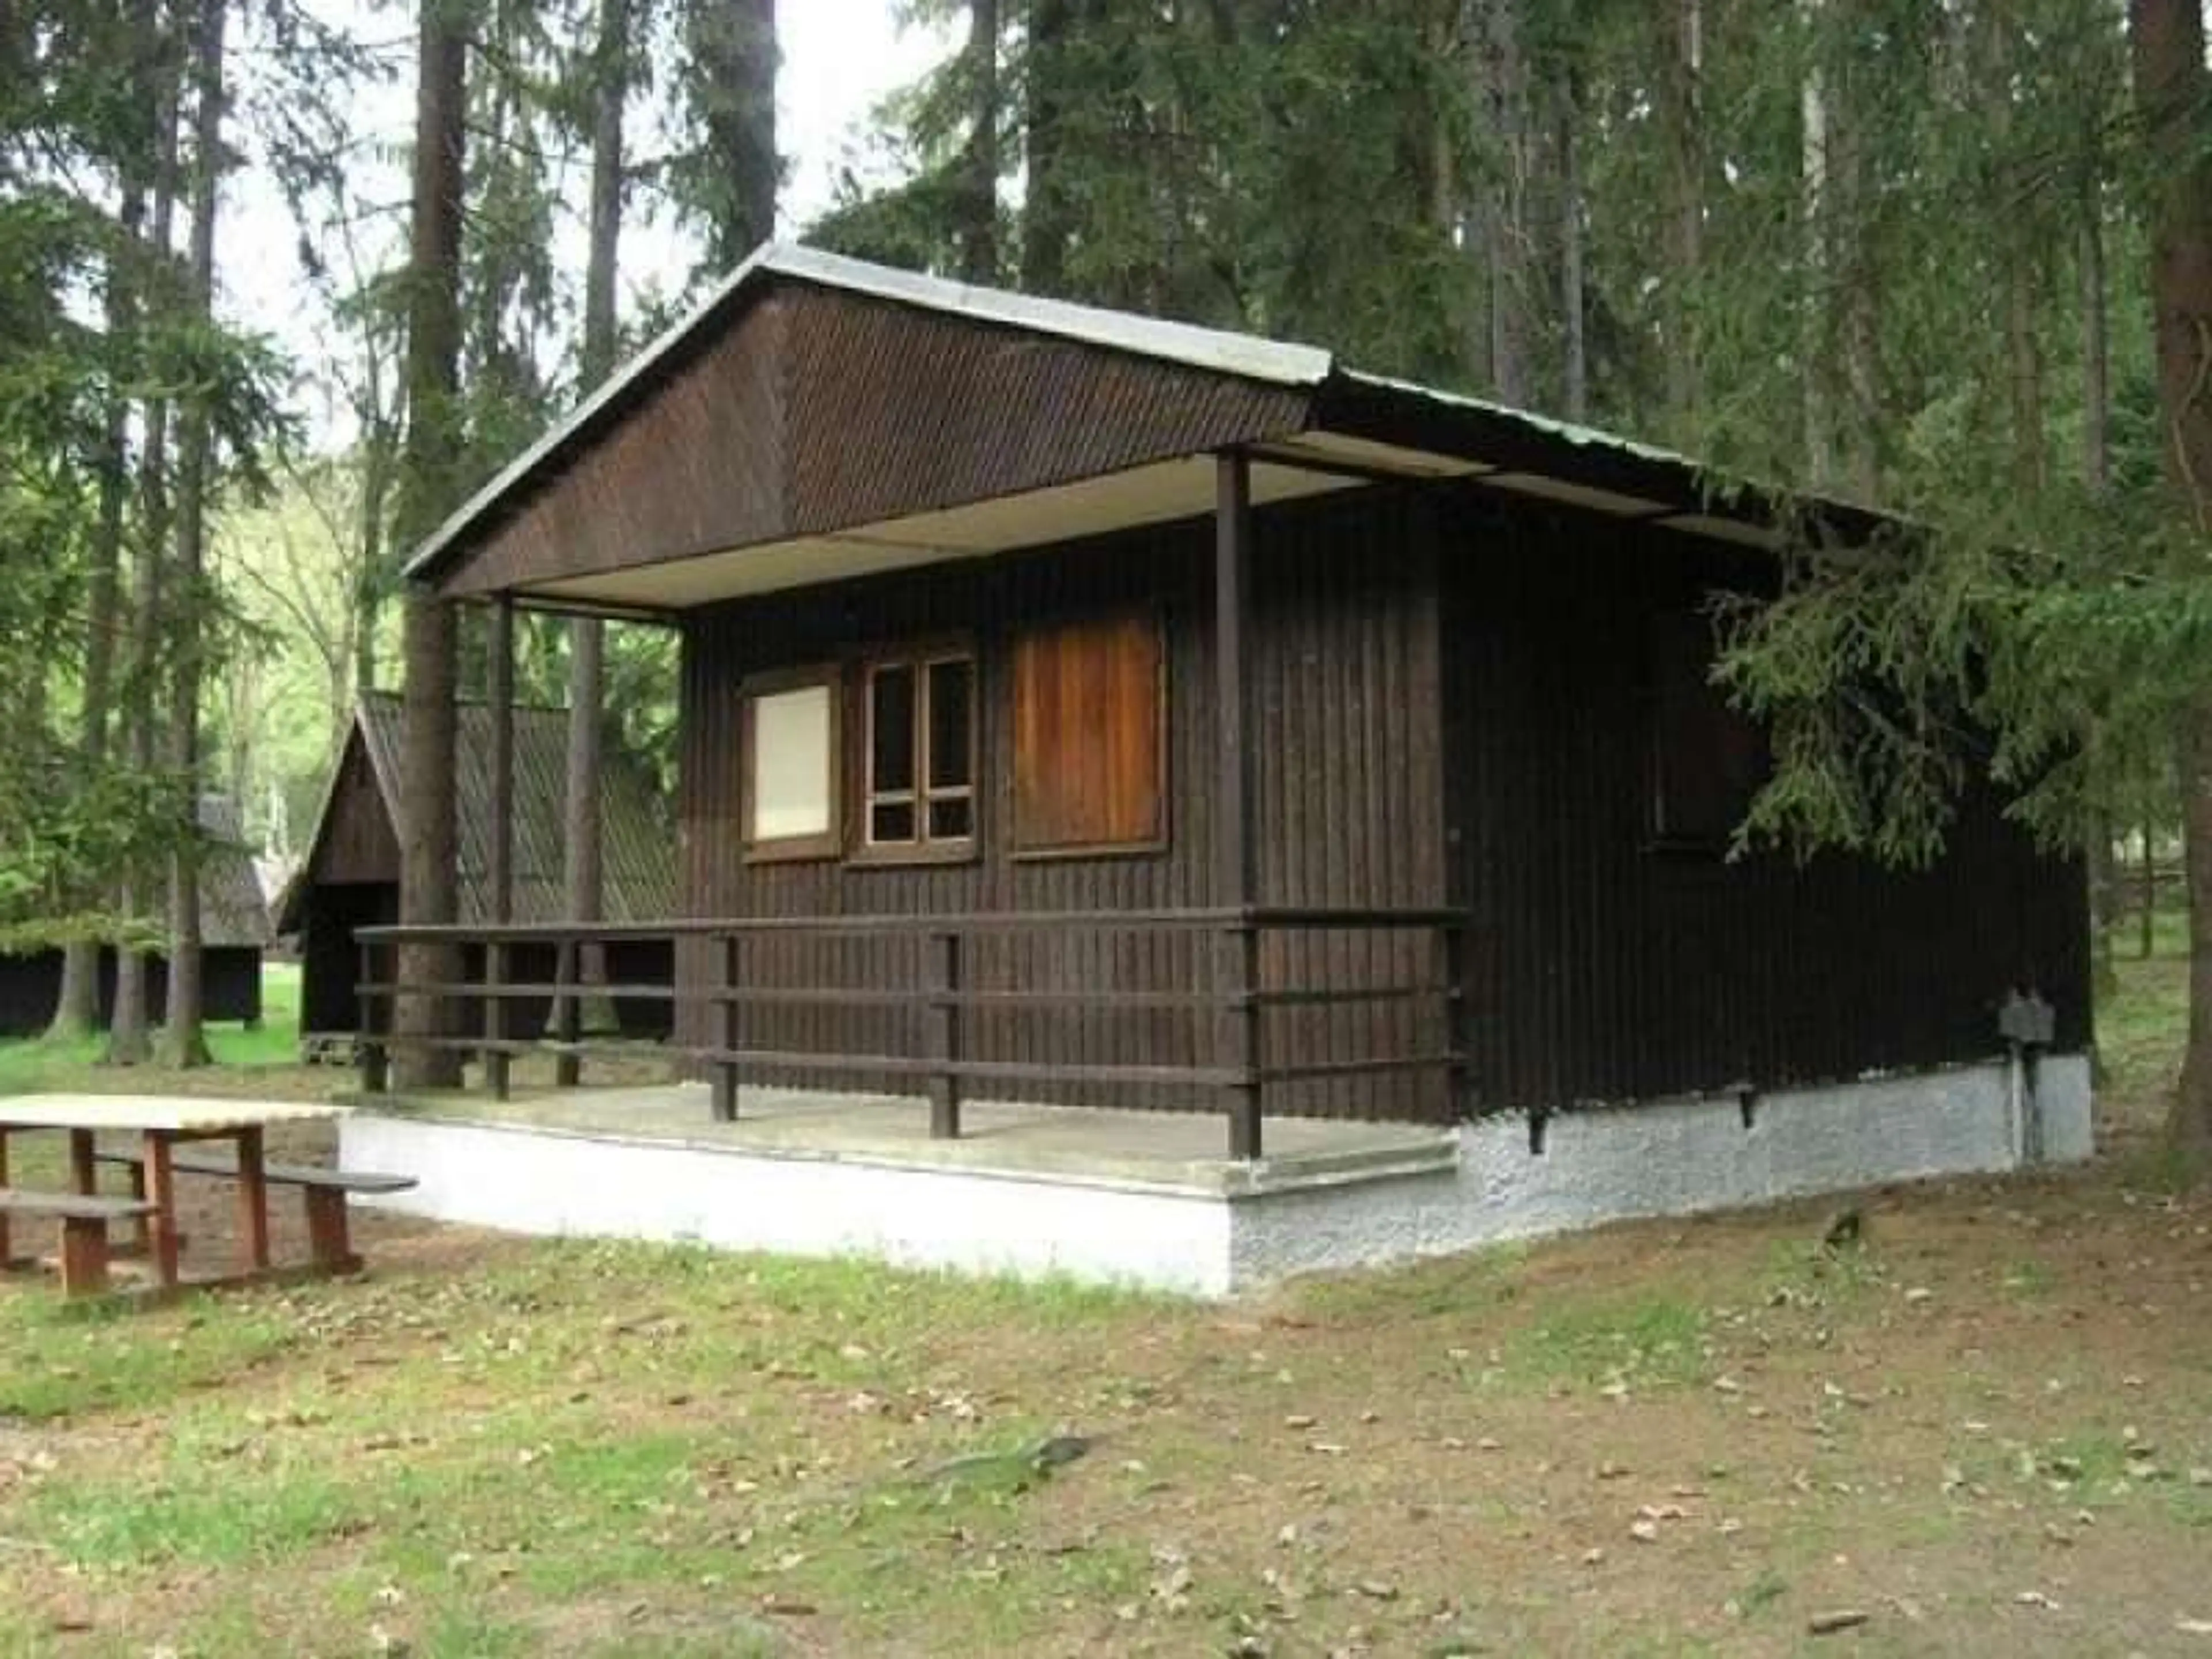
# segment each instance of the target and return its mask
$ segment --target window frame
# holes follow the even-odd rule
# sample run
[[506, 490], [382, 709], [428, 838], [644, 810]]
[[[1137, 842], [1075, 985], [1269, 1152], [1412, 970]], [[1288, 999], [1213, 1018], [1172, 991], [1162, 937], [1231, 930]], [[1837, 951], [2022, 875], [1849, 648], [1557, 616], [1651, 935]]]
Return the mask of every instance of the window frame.
[[[740, 711], [739, 777], [741, 860], [748, 864], [830, 860], [839, 857], [844, 847], [844, 769], [843, 766], [844, 678], [841, 665], [831, 661], [766, 671], [743, 677], [738, 686]], [[757, 833], [757, 704], [761, 699], [818, 687], [827, 691], [830, 702], [825, 785], [829, 808], [827, 829], [812, 834], [763, 838]]]
[[[1173, 636], [1168, 609], [1158, 602], [1147, 602], [1042, 617], [1024, 623], [1014, 630], [1008, 649], [1008, 811], [1010, 857], [1018, 863], [1164, 857], [1172, 849], [1174, 817], [1172, 736]], [[1140, 623], [1149, 629], [1156, 642], [1157, 668], [1154, 689], [1155, 744], [1155, 830], [1152, 836], [1133, 840], [1029, 844], [1024, 839], [1019, 787], [1011, 757], [1018, 753], [1020, 713], [1013, 690], [1024, 640], [1069, 629], [1126, 622]]]
[[[857, 700], [853, 791], [855, 805], [846, 855], [848, 863], [863, 867], [972, 862], [981, 856], [984, 765], [981, 715], [984, 690], [981, 656], [972, 636], [942, 635], [871, 649], [856, 659], [852, 696]], [[879, 791], [874, 787], [876, 713], [874, 686], [878, 675], [902, 669], [914, 675], [912, 782], [908, 789]], [[969, 678], [967, 732], [969, 779], [963, 786], [933, 787], [930, 780], [933, 669], [948, 663], [965, 664]], [[916, 834], [912, 840], [878, 841], [874, 837], [875, 811], [879, 805], [910, 805]], [[969, 832], [962, 836], [934, 836], [929, 834], [930, 809], [936, 801], [963, 799], [969, 804]]]

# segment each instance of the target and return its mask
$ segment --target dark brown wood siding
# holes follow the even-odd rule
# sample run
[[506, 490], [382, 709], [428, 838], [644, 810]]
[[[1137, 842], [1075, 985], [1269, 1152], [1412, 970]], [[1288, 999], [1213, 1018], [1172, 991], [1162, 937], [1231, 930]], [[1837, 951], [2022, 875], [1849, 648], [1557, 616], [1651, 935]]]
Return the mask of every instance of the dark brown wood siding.
[[1798, 864], [1771, 854], [1730, 865], [1711, 853], [1654, 848], [1647, 814], [1649, 620], [1747, 574], [1746, 556], [1707, 542], [1573, 512], [1505, 506], [1465, 489], [1440, 498], [1447, 734], [1456, 901], [1474, 913], [1470, 996], [1475, 1084], [1484, 1105], [1521, 1109], [1853, 1078], [1872, 1069], [1928, 1066], [1996, 1054], [1996, 1006], [2012, 985], [2034, 983], [2056, 1004], [2063, 1046], [2087, 1041], [2088, 954], [2084, 888], [2078, 864], [2041, 856], [1987, 798], [1969, 802], [1940, 866], [1906, 874], [1837, 854]]
[[[1209, 787], [1217, 758], [1210, 672], [1212, 526], [1196, 521], [1011, 557], [942, 566], [726, 605], [694, 617], [685, 635], [681, 878], [689, 915], [749, 916], [1116, 910], [1212, 904]], [[1260, 512], [1255, 557], [1255, 702], [1261, 900], [1288, 904], [1435, 905], [1444, 887], [1434, 566], [1419, 501], [1404, 493], [1364, 492]], [[878, 867], [836, 861], [747, 865], [740, 856], [738, 684], [750, 673], [842, 658], [901, 640], [973, 638], [980, 674], [979, 856], [957, 866]], [[1013, 847], [1012, 642], [1023, 627], [1144, 608], [1161, 616], [1166, 642], [1168, 785], [1164, 848], [1135, 854], [1024, 859]], [[969, 978], [979, 988], [1153, 989], [1196, 987], [1201, 960], [1188, 939], [1057, 934], [988, 940], [972, 948]], [[1203, 1063], [1211, 1027], [1184, 1011], [980, 1015], [970, 1032], [978, 1057], [1091, 1063]], [[922, 983], [917, 945], [879, 939], [763, 940], [747, 945], [744, 971], [756, 981], [908, 988]], [[842, 1008], [747, 1012], [746, 1045], [847, 1052], [919, 1053], [913, 1017], [902, 1012]], [[1326, 967], [1339, 985], [1435, 969], [1419, 945], [1332, 938], [1268, 946], [1265, 979], [1276, 985]], [[1358, 1058], [1401, 1026], [1413, 1036], [1409, 1014], [1271, 1011], [1267, 1040], [1272, 1059]], [[1279, 1091], [1269, 1109], [1348, 1115], [1438, 1116], [1444, 1108], [1440, 1088], [1403, 1079], [1310, 1083]], [[1218, 1109], [1201, 1096], [1152, 1091], [1111, 1097], [1134, 1105]], [[688, 947], [679, 973], [696, 985], [702, 966], [700, 947]], [[1085, 1097], [1023, 1086], [1025, 1097]]]
[[782, 283], [665, 363], [573, 441], [574, 459], [548, 459], [534, 483], [514, 489], [512, 503], [446, 556], [445, 593], [471, 596], [820, 532], [1029, 490], [1300, 430], [1310, 403], [1308, 392], [863, 295]]
[[711, 551], [782, 533], [786, 520], [782, 409], [787, 301], [772, 295], [744, 313], [732, 329], [685, 362], [665, 371], [650, 401], [524, 501], [452, 577], [447, 591], [463, 595]]
[[357, 732], [349, 738], [319, 828], [320, 838], [302, 878], [312, 884], [397, 883], [399, 874], [399, 848], [392, 821], [365, 747]]

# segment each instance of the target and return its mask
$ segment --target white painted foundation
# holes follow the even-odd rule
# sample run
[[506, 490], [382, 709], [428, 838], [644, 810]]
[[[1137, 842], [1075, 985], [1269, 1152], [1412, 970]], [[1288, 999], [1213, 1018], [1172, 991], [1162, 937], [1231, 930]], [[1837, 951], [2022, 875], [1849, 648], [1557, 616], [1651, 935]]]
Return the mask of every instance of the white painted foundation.
[[[420, 1185], [380, 1202], [412, 1213], [529, 1233], [625, 1237], [807, 1255], [863, 1254], [907, 1265], [1127, 1283], [1215, 1297], [1300, 1273], [1389, 1262], [1639, 1216], [1686, 1213], [1930, 1176], [2016, 1170], [2033, 1140], [2027, 1098], [2014, 1068], [2000, 1062], [1755, 1097], [1747, 1127], [1737, 1098], [1711, 1097], [1557, 1115], [1534, 1153], [1526, 1117], [1503, 1115], [1462, 1127], [1426, 1169], [1417, 1165], [1324, 1182], [1253, 1180], [1246, 1189], [963, 1165], [921, 1165], [808, 1151], [680, 1145], [562, 1130], [356, 1112], [341, 1124], [342, 1165], [415, 1175]], [[2033, 1091], [2044, 1162], [2075, 1162], [2091, 1154], [2093, 1109], [2087, 1057], [2060, 1054], [2042, 1060]]]

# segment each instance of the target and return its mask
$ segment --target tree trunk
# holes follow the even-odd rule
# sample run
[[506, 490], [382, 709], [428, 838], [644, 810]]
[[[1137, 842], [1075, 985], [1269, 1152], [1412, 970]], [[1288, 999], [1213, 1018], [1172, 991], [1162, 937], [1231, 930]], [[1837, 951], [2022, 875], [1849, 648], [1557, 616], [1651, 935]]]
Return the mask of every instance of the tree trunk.
[[[2207, 143], [2208, 77], [2201, 0], [2131, 0], [2130, 15], [2136, 102], [2154, 164], [2144, 175], [2153, 182], [2150, 276], [2164, 463], [2180, 513], [2201, 542], [2212, 533], [2212, 143]], [[2212, 1155], [2212, 699], [2193, 709], [2182, 740], [2183, 830], [2189, 886], [2191, 956], [2188, 1045], [2169, 1125], [2174, 1141], [2196, 1155]]]
[[2081, 240], [2082, 371], [2084, 479], [2093, 494], [2101, 495], [2109, 486], [2111, 473], [2109, 331], [2101, 177], [2093, 176], [2086, 187]]
[[[1836, 481], [1836, 443], [1831, 394], [1828, 312], [1833, 258], [1831, 220], [1828, 100], [1825, 76], [1816, 57], [1806, 68], [1801, 89], [1802, 163], [1801, 209], [1804, 278], [1800, 300], [1800, 372], [1804, 403], [1804, 441], [1807, 477], [1815, 488], [1831, 488]], [[1800, 0], [1807, 23], [1816, 22], [1821, 0]]]
[[[172, 864], [168, 965], [161, 1058], [171, 1066], [187, 1069], [210, 1060], [203, 1025], [204, 951], [199, 883], [201, 833], [198, 813], [200, 773], [198, 708], [206, 623], [206, 526], [212, 483], [213, 421], [204, 396], [193, 393], [185, 401], [179, 465], [175, 567], [175, 664], [170, 735], [171, 763], [183, 796]], [[200, 0], [194, 72], [195, 108], [188, 308], [197, 325], [211, 323], [225, 93], [223, 57], [228, 0]]]
[[[460, 21], [445, 0], [422, 0], [413, 177], [407, 342], [408, 422], [404, 458], [402, 541], [408, 545], [433, 528], [451, 501], [461, 428], [457, 393], [460, 332], [460, 249], [466, 101], [466, 43]], [[404, 606], [404, 705], [401, 765], [401, 921], [410, 925], [451, 925], [459, 915], [455, 791], [457, 629], [452, 608], [419, 584], [410, 584]], [[403, 995], [393, 1010], [396, 1073], [404, 1087], [450, 1087], [460, 1079], [459, 1055], [428, 1041], [449, 1035], [442, 1002], [433, 995]], [[416, 945], [400, 951], [397, 980], [410, 984], [449, 983], [459, 977], [458, 953], [449, 945]]]
[[[122, 700], [129, 765], [137, 777], [148, 778], [155, 769], [164, 563], [170, 520], [167, 485], [169, 410], [167, 399], [155, 396], [145, 404], [139, 480], [141, 510], [131, 593], [127, 673]], [[161, 279], [172, 247], [178, 183], [179, 96], [172, 41], [163, 26], [161, 0], [139, 0], [137, 22], [147, 53], [153, 119], [152, 201], [146, 246], [149, 289]], [[116, 1066], [142, 1065], [151, 1058], [147, 951], [135, 944], [119, 940], [106, 1062]], [[150, 906], [153, 885], [148, 868], [137, 865], [124, 871], [118, 905], [125, 924], [136, 926]]]
[[2154, 858], [2154, 825], [2147, 818], [2141, 830], [2142, 857], [2137, 872], [2137, 890], [2140, 901], [2138, 921], [2138, 957], [2147, 961], [2154, 954], [2157, 902], [2156, 866]]
[[[100, 460], [98, 515], [91, 550], [79, 745], [88, 776], [97, 776], [107, 765], [120, 607], [119, 581], [125, 504], [129, 486], [129, 404], [122, 388], [129, 374], [135, 315], [129, 266], [140, 254], [147, 204], [143, 176], [134, 166], [125, 180], [118, 215], [118, 246], [106, 262], [104, 307], [110, 378]], [[91, 1037], [98, 1026], [100, 941], [87, 938], [65, 944], [55, 1012], [47, 1034], [51, 1041], [77, 1042]]]
[[1703, 0], [1676, 0], [1662, 45], [1669, 71], [1665, 78], [1668, 190], [1667, 380], [1669, 410], [1680, 440], [1689, 441], [1700, 397], [1699, 356], [1696, 312], [1701, 278], [1705, 206], [1699, 103], [1704, 52]]
[[2001, 263], [2004, 292], [2003, 332], [2014, 479], [2020, 488], [2032, 493], [2045, 488], [2047, 481], [2043, 360], [2037, 322], [2042, 242], [2021, 210], [2030, 191], [2014, 157], [2016, 54], [2023, 33], [2019, 21], [1999, 0], [1987, 0], [1981, 12], [1980, 62], [1974, 66], [1987, 143], [1997, 159], [1992, 191], [2002, 208], [1993, 253]]
[[965, 281], [980, 284], [994, 284], [999, 276], [998, 205], [1000, 97], [998, 68], [1000, 21], [998, 0], [970, 0], [970, 30], [968, 47], [973, 96], [972, 128], [963, 164], [960, 220], [961, 274]]
[[[2092, 137], [2089, 152], [2091, 159], [2083, 191], [2081, 252], [2084, 482], [2092, 497], [2103, 498], [2111, 483], [2109, 337], [2103, 218], [2102, 158]], [[2108, 816], [2098, 819], [2090, 863], [2095, 942], [2095, 987], [2100, 1000], [2118, 988], [2113, 934], [2124, 905], [2113, 823]]]
[[779, 167], [775, 105], [777, 55], [774, 0], [692, 0], [693, 40], [706, 84], [702, 117], [709, 153], [727, 181], [726, 192], [709, 213], [709, 258], [721, 270], [732, 268], [774, 234]]
[[1569, 69], [1559, 80], [1557, 139], [1560, 173], [1560, 301], [1562, 328], [1562, 410], [1568, 420], [1579, 422], [1588, 418], [1588, 372], [1583, 216], [1585, 211], [1579, 152], [1580, 93], [1577, 76]]
[[613, 369], [617, 350], [618, 253], [624, 191], [625, 152], [623, 123], [629, 83], [629, 0], [600, 0], [592, 67], [593, 106], [587, 266], [585, 277], [583, 336], [580, 377], [586, 391], [595, 388]]
[[1073, 221], [1073, 205], [1064, 174], [1065, 137], [1063, 128], [1070, 93], [1066, 60], [1074, 28], [1070, 0], [1030, 0], [1025, 68], [1024, 146], [1026, 178], [1021, 231], [1020, 285], [1024, 291], [1049, 295], [1059, 295], [1066, 285], [1066, 262]]
[[[374, 422], [362, 441], [361, 500], [357, 531], [359, 539], [353, 646], [352, 687], [356, 703], [376, 689], [378, 641], [385, 587], [386, 520], [392, 477], [392, 433]], [[343, 708], [334, 709], [343, 730]]]
[[1875, 503], [1882, 493], [1878, 438], [1882, 404], [1879, 369], [1880, 301], [1877, 263], [1869, 243], [1868, 206], [1871, 190], [1859, 99], [1863, 90], [1846, 75], [1832, 86], [1826, 119], [1831, 215], [1831, 302], [1837, 309], [1839, 329], [1838, 374], [1841, 482], [1863, 501]]
[[1487, 111], [1496, 147], [1493, 183], [1482, 195], [1483, 240], [1490, 274], [1489, 350], [1491, 386], [1499, 402], [1524, 407], [1530, 400], [1528, 339], [1531, 332], [1530, 227], [1528, 213], [1529, 169], [1527, 69], [1522, 52], [1517, 0], [1478, 0], [1478, 16], [1470, 37], [1478, 100]]
[[[616, 303], [623, 171], [623, 118], [629, 82], [629, 0], [601, 0], [596, 56], [590, 239], [585, 289], [585, 327], [580, 363], [585, 385], [596, 387], [613, 369], [617, 345]], [[579, 617], [570, 623], [569, 697], [564, 813], [564, 890], [568, 920], [581, 923], [599, 922], [604, 915], [604, 850], [602, 723], [605, 697], [604, 624], [599, 618]], [[605, 986], [607, 972], [605, 948], [593, 945], [580, 953], [578, 978], [583, 986]], [[587, 1028], [605, 1018], [610, 1010], [586, 1007], [580, 1024]], [[562, 1010], [556, 998], [549, 1029], [562, 1030]]]

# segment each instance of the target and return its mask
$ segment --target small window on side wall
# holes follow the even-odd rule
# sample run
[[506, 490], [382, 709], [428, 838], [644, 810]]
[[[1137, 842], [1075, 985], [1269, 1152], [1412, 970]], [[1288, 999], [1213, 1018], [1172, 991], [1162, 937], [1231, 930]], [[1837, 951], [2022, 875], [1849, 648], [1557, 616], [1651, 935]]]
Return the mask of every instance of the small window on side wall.
[[1038, 856], [1152, 850], [1165, 842], [1165, 657], [1162, 626], [1156, 613], [1123, 614], [1033, 630], [1015, 641], [1012, 663], [1015, 837], [1017, 852]]
[[828, 665], [755, 677], [741, 688], [743, 836], [745, 855], [754, 860], [832, 857], [840, 848], [838, 672]]
[[975, 835], [976, 671], [973, 652], [963, 647], [924, 651], [872, 662], [862, 684], [866, 733], [861, 855], [884, 859], [964, 857], [974, 851]]
[[1768, 775], [1768, 752], [1759, 728], [1729, 703], [1725, 692], [1711, 680], [1717, 646], [1711, 619], [1699, 611], [1674, 611], [1655, 614], [1650, 623], [1650, 831], [1655, 846], [1717, 853], [1725, 851]]

